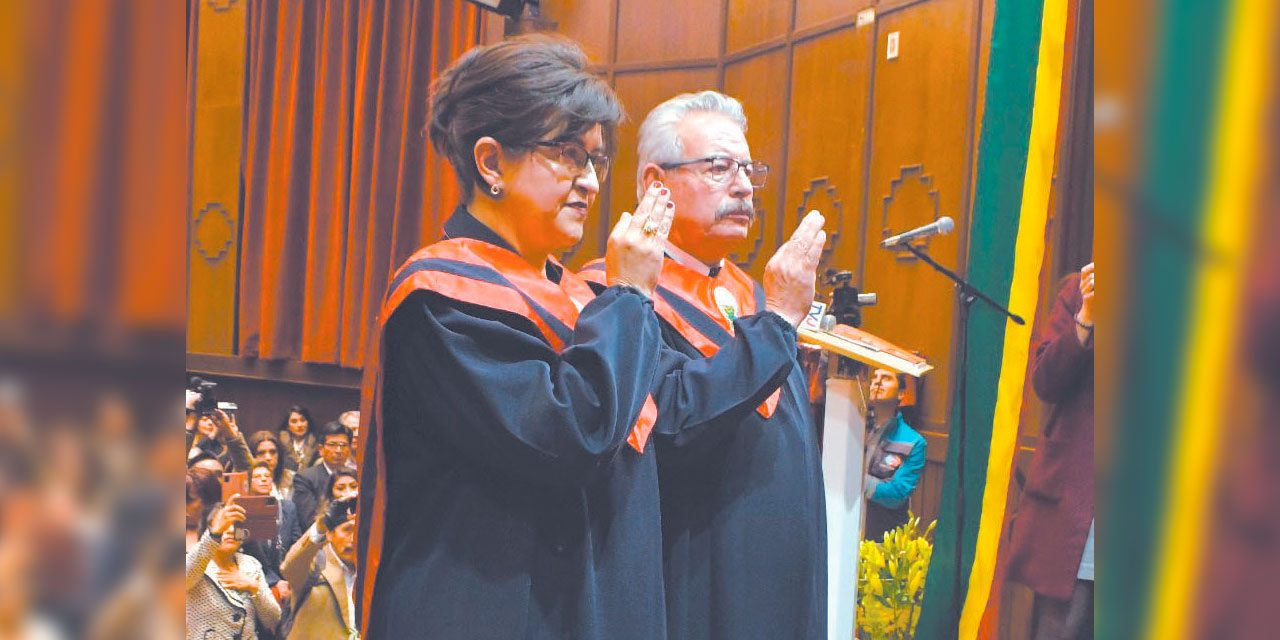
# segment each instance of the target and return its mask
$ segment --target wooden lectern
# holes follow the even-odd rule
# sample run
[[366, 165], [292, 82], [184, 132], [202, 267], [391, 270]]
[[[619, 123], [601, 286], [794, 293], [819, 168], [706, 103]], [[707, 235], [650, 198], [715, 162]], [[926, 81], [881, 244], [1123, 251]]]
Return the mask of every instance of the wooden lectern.
[[[866, 402], [859, 378], [838, 375], [838, 358], [831, 358], [826, 381], [822, 460], [825, 490], [828, 551], [828, 637], [834, 640], [849, 640], [854, 637], [859, 552], [862, 536], [864, 515], [863, 481]], [[799, 330], [800, 341], [866, 364], [917, 377], [934, 368], [922, 358], [871, 334], [845, 325], [837, 325], [830, 331], [822, 329], [820, 321], [826, 309], [826, 304], [816, 302]]]

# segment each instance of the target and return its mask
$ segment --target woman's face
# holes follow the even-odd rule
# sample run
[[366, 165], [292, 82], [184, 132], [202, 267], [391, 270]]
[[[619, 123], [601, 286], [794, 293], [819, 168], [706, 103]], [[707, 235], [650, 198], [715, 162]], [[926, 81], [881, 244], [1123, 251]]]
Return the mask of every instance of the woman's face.
[[[589, 209], [599, 192], [600, 187], [593, 165], [580, 169], [567, 159], [559, 160], [559, 148], [538, 146], [523, 155], [507, 158], [502, 162], [504, 195], [503, 200], [524, 214], [516, 222], [522, 252], [554, 253], [569, 248], [581, 240]], [[574, 139], [590, 153], [604, 153], [603, 130], [599, 124]]]
[[276, 443], [270, 440], [264, 440], [258, 444], [255, 454], [257, 458], [266, 462], [269, 466], [271, 472], [274, 472], [277, 466], [279, 458], [279, 451]]
[[215, 438], [217, 433], [217, 425], [210, 416], [201, 416], [198, 421], [197, 426], [197, 430], [205, 437], [211, 439]]
[[301, 437], [305, 437], [308, 427], [308, 422], [305, 417], [296, 412], [291, 412], [288, 421], [288, 429], [294, 436]]
[[222, 534], [217, 550], [220, 554], [229, 555], [233, 554], [240, 549], [242, 542], [235, 539], [235, 527], [230, 527], [227, 531]]
[[333, 489], [332, 500], [339, 500], [357, 496], [358, 494], [358, 482], [353, 478], [349, 476], [340, 476], [335, 483]]
[[270, 494], [273, 486], [271, 471], [267, 467], [258, 466], [253, 469], [250, 488], [254, 494], [264, 495]]

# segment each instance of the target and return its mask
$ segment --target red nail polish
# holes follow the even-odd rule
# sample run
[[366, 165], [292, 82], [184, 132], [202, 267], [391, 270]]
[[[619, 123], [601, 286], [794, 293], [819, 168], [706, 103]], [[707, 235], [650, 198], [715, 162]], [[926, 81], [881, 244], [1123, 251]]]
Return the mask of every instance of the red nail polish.
[[662, 184], [660, 181], [655, 181], [652, 186], [660, 189], [664, 186]]
[[660, 196], [665, 196], [669, 195], [669, 190], [664, 188], [660, 192]]
[[670, 209], [674, 208], [674, 203], [670, 201], [668, 201], [666, 205], [667, 208]]

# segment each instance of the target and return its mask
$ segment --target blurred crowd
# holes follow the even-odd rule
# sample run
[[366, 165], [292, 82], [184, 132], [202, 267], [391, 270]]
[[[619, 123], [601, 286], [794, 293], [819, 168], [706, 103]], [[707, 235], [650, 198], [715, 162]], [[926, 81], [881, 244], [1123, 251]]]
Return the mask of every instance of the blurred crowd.
[[175, 478], [180, 469], [176, 454], [179, 432], [141, 434], [129, 404], [121, 395], [102, 393], [85, 425], [69, 421], [37, 424], [31, 414], [25, 386], [12, 377], [0, 379], [0, 577], [0, 638], [72, 638], [179, 637], [183, 626], [182, 608], [185, 592], [177, 570], [177, 541], [170, 525], [178, 521]]
[[[124, 394], [101, 392], [85, 422], [44, 420], [33, 415], [31, 395], [21, 379], [0, 377], [0, 606], [0, 639], [207, 637], [263, 638], [351, 638], [350, 585], [354, 575], [355, 501], [359, 487], [352, 447], [359, 420], [357, 411], [345, 412], [332, 421], [318, 425], [304, 407], [288, 407], [274, 427], [245, 433], [230, 411], [170, 411], [170, 429], [144, 429]], [[176, 477], [185, 475], [185, 501], [178, 501]], [[184, 522], [185, 549], [179, 550], [178, 522]], [[268, 508], [270, 523], [252, 518]], [[177, 419], [184, 418], [185, 430], [177, 430]], [[185, 572], [177, 563], [185, 555]]]

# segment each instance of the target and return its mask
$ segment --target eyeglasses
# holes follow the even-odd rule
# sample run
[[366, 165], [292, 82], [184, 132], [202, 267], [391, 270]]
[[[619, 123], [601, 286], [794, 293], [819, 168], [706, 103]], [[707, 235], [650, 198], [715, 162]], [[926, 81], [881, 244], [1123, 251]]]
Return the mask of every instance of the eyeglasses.
[[335, 449], [342, 449], [349, 448], [350, 444], [346, 442], [336, 441], [329, 441], [331, 442], [326, 442], [321, 446], [329, 447]]
[[719, 183], [727, 183], [733, 180], [739, 169], [743, 170], [753, 187], [760, 188], [764, 186], [769, 172], [769, 165], [758, 161], [739, 160], [724, 156], [712, 156], [703, 158], [659, 164], [662, 169], [672, 169], [696, 163], [710, 163], [708, 174], [713, 181]]
[[610, 169], [611, 159], [607, 154], [590, 152], [580, 143], [573, 141], [536, 141], [533, 145], [557, 150], [551, 158], [563, 166], [575, 168], [580, 172], [584, 172], [589, 162], [594, 170], [598, 181], [603, 182], [606, 178]]

